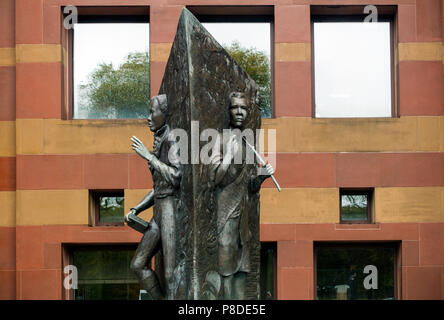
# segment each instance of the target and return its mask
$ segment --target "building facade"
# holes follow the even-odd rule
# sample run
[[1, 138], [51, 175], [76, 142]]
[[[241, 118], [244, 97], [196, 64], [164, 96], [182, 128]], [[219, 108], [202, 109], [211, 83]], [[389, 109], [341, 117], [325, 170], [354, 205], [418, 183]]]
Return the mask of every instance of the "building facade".
[[[152, 186], [151, 177], [144, 162], [132, 151], [129, 138], [135, 134], [152, 147], [153, 138], [142, 119], [72, 119], [72, 49], [69, 30], [65, 29], [63, 7], [70, 5], [78, 6], [80, 14], [96, 16], [131, 15], [148, 17], [150, 28], [150, 95], [157, 95], [182, 8], [187, 7], [196, 14], [223, 16], [229, 21], [231, 15], [271, 16], [272, 118], [263, 119], [262, 128], [276, 130], [276, 177], [283, 189], [279, 194], [270, 180], [266, 182], [261, 192], [260, 238], [269, 252], [264, 252], [271, 297], [279, 299], [444, 299], [444, 152], [443, 57], [444, 5], [442, 0], [275, 0], [229, 0], [225, 1], [171, 0], [0, 0], [0, 299], [58, 299], [89, 298], [64, 287], [66, 265], [81, 265], [87, 268], [95, 252], [100, 252], [104, 261], [121, 261], [128, 266], [131, 252], [140, 240], [140, 234], [123, 225], [100, 225], [95, 219], [95, 193], [124, 197], [124, 213], [139, 201]], [[374, 5], [382, 15], [390, 17], [391, 115], [384, 117], [317, 117], [315, 110], [314, 25], [317, 17], [341, 19], [361, 13], [366, 5]], [[138, 287], [125, 269], [118, 280], [102, 274], [100, 279], [82, 275], [83, 286], [107, 283], [125, 286], [121, 291], [138, 296]], [[347, 218], [347, 208], [365, 208], [362, 219]], [[346, 201], [364, 197], [364, 205], [347, 205]], [[106, 298], [109, 291], [94, 295], [94, 288], [90, 296]]]

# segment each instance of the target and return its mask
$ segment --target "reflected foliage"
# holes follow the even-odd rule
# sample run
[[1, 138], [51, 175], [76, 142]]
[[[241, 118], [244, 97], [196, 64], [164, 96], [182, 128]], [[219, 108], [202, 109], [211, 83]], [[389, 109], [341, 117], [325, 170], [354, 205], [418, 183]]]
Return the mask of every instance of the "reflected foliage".
[[97, 119], [104, 118], [142, 118], [147, 117], [149, 108], [150, 96], [149, 56], [147, 52], [137, 52], [128, 54], [125, 62], [116, 68], [110, 63], [101, 63], [90, 75], [87, 83], [79, 86], [79, 104], [75, 118], [93, 118]]
[[240, 45], [239, 42], [233, 41], [230, 46], [226, 46], [225, 49], [231, 56], [250, 76], [256, 83], [259, 86], [260, 102], [262, 117], [267, 118], [271, 117], [271, 82], [270, 59], [267, 54], [254, 48], [245, 48]]
[[[395, 249], [391, 247], [376, 247], [364, 246], [360, 247], [344, 246], [338, 246], [334, 247], [326, 246], [317, 247], [317, 298], [323, 300], [347, 299], [354, 300], [394, 299], [394, 261]], [[366, 265], [374, 265], [377, 269], [378, 289], [366, 289], [364, 286], [364, 279], [370, 275], [363, 272]], [[341, 296], [341, 289], [347, 288], [347, 291]]]
[[114, 247], [116, 248], [106, 250], [90, 248], [77, 248], [73, 250], [73, 265], [77, 266], [78, 274], [78, 288], [75, 292], [75, 300], [83, 299], [87, 300], [130, 299], [139, 299], [139, 294], [140, 286], [134, 274], [130, 269], [130, 263], [135, 251], [135, 248], [121, 247], [123, 248]]
[[367, 220], [368, 199], [367, 195], [342, 195], [341, 198], [342, 203], [341, 210], [341, 214], [342, 220], [352, 220], [350, 221], [359, 220]]
[[100, 206], [99, 221], [103, 223], [123, 223], [124, 217], [124, 197], [100, 197]]

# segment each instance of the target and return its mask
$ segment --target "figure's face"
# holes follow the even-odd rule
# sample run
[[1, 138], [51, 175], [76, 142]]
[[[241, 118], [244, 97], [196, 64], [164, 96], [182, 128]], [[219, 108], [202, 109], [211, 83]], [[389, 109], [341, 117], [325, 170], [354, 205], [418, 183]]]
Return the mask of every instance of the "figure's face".
[[247, 102], [245, 98], [237, 98], [233, 97], [232, 99], [231, 97], [230, 112], [230, 118], [231, 126], [237, 128], [242, 128], [246, 119], [247, 113]]
[[147, 121], [151, 131], [155, 132], [161, 128], [165, 123], [165, 116], [162, 112], [159, 104], [157, 100], [158, 99], [152, 99], [151, 104], [150, 112]]

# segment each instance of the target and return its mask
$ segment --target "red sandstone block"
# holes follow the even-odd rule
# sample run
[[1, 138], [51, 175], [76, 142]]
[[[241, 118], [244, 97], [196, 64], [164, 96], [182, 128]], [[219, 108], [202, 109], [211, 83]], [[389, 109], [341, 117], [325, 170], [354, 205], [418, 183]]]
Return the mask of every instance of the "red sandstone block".
[[428, 265], [444, 265], [444, 236], [438, 241], [420, 241], [420, 255], [419, 260], [420, 258], [420, 264], [425, 266]]
[[85, 188], [92, 189], [128, 189], [128, 155], [112, 154], [101, 155], [84, 155], [84, 175], [83, 179]]
[[16, 81], [16, 70], [15, 66], [4, 66], [0, 68], [0, 121], [11, 121], [15, 120], [15, 101], [16, 97], [15, 93]]
[[0, 33], [0, 48], [7, 47], [15, 47], [15, 26], [14, 21], [15, 15], [14, 0], [2, 0], [0, 3], [0, 30], [2, 30]]
[[444, 154], [440, 153], [414, 153], [398, 154], [386, 154], [382, 156], [381, 165], [383, 169], [383, 182], [382, 186], [398, 186], [405, 187], [416, 186], [421, 187], [436, 186], [440, 186], [444, 185], [444, 168], [442, 164], [444, 163]]
[[442, 36], [441, 7], [441, 0], [428, 0], [426, 1], [416, 1], [416, 15], [417, 33], [417, 37], [418, 41], [442, 41]]
[[443, 115], [442, 90], [442, 82], [443, 70], [441, 61], [402, 61], [399, 63], [400, 87], [400, 116], [434, 116]]
[[441, 300], [443, 300], [444, 298], [444, 265], [441, 269]]
[[419, 257], [421, 265], [444, 265], [444, 223], [420, 223], [420, 245], [419, 247], [420, 257]]
[[83, 186], [83, 164], [82, 166], [83, 159], [81, 155], [19, 155], [17, 158], [17, 189], [23, 190], [54, 189], [81, 189]]
[[381, 166], [382, 158], [379, 154], [369, 153], [348, 153], [346, 154], [336, 154], [336, 179], [338, 187], [372, 187], [379, 186], [384, 178], [383, 169]]
[[44, 268], [49, 269], [62, 269], [62, 252], [61, 243], [44, 243], [43, 250], [44, 262], [43, 264]]
[[43, 251], [42, 230], [42, 226], [17, 226], [16, 229], [17, 234], [16, 239], [17, 246], [16, 247], [16, 266], [17, 270], [24, 270], [39, 269], [43, 267]]
[[16, 67], [17, 86], [16, 88], [17, 118], [50, 118], [61, 119], [61, 71], [61, 63], [18, 63]]
[[163, 77], [166, 65], [166, 62], [161, 62], [151, 61], [150, 64], [150, 88], [151, 96], [154, 96], [158, 94]]
[[268, 242], [277, 241], [290, 240], [294, 240], [295, 236], [295, 225], [291, 224], [260, 224], [260, 241]]
[[346, 153], [344, 154], [336, 154], [336, 172], [337, 186], [342, 187], [414, 187], [439, 186], [443, 185], [444, 169], [442, 165], [444, 158], [443, 153], [395, 153], [391, 154], [379, 153]]
[[61, 283], [60, 271], [54, 270], [31, 270], [27, 271], [21, 271], [21, 278], [22, 278], [20, 291], [21, 299], [26, 300], [53, 300], [60, 299], [61, 297], [62, 284]]
[[313, 268], [278, 268], [278, 299], [283, 300], [309, 300], [313, 298], [310, 294], [313, 289], [309, 288], [313, 286], [312, 279]]
[[275, 100], [276, 102], [274, 107], [276, 117], [291, 116], [308, 117], [312, 117], [311, 84], [311, 66], [310, 62], [305, 62], [294, 61], [290, 62], [275, 62]]
[[61, 16], [62, 14], [61, 7], [57, 5], [49, 5], [45, 3], [43, 9], [43, 43], [50, 44], [61, 44], [61, 30], [63, 26], [61, 22]]
[[407, 294], [405, 298], [411, 300], [430, 300], [441, 299], [441, 267], [407, 267], [407, 284], [406, 282], [407, 289]]
[[307, 4], [303, 5], [275, 5], [275, 42], [311, 42], [311, 29], [310, 6]]
[[412, 42], [416, 41], [416, 5], [398, 5], [398, 33], [399, 37], [398, 42]]
[[42, 25], [43, 19], [42, 12], [43, 0], [16, 0], [16, 21], [15, 19], [16, 27], [16, 43], [25, 44], [29, 44], [42, 43]]
[[16, 272], [14, 271], [0, 271], [0, 300], [14, 300], [16, 297]]
[[181, 12], [183, 5], [165, 6], [160, 6], [154, 5], [150, 7], [150, 33], [151, 37], [150, 41], [153, 43], [164, 43], [173, 42], [177, 27], [178, 22]]
[[0, 253], [1, 251], [0, 260], [0, 271], [14, 270], [16, 267], [16, 227], [0, 227]]
[[419, 242], [417, 241], [402, 241], [402, 266], [418, 266], [419, 264]]
[[129, 155], [129, 189], [149, 189], [153, 187], [152, 175], [148, 167], [148, 163], [137, 155]]
[[14, 157], [0, 157], [0, 191], [15, 191], [16, 187], [16, 158]]
[[408, 267], [401, 267], [401, 281], [402, 285], [401, 286], [401, 297], [398, 297], [398, 298], [403, 300], [407, 299], [407, 271]]
[[444, 223], [421, 223], [420, 225], [419, 223], [420, 231], [420, 241], [432, 241], [444, 243], [443, 241], [444, 239]]
[[[335, 187], [335, 158], [334, 154], [292, 154], [282, 153], [276, 155], [276, 171], [275, 176], [281, 187], [287, 188], [304, 187]], [[274, 188], [275, 186], [271, 179], [267, 179], [263, 185], [265, 187]]]
[[278, 259], [278, 268], [287, 267], [304, 267], [313, 268], [313, 242], [309, 240], [300, 240], [296, 241], [278, 241], [278, 251], [277, 255]]

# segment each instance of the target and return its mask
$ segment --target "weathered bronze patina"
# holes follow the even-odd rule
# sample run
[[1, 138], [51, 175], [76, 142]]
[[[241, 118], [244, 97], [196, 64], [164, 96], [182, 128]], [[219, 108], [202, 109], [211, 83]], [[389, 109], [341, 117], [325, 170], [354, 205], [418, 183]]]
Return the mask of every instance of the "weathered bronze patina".
[[[134, 150], [149, 161], [154, 183], [154, 191], [147, 195], [135, 209], [134, 214], [154, 204], [154, 216], [148, 228], [142, 224], [138, 227], [145, 234], [133, 260], [133, 268], [144, 288], [152, 291], [153, 298], [184, 299], [259, 299], [259, 261], [260, 253], [259, 230], [259, 191], [261, 183], [274, 170], [268, 165], [265, 176], [258, 176], [256, 157], [249, 164], [245, 160], [245, 143], [234, 134], [232, 138], [221, 140], [210, 156], [211, 161], [205, 164], [201, 160], [201, 151], [208, 141], [199, 139], [203, 131], [210, 128], [217, 130], [216, 135], [223, 135], [223, 129], [250, 129], [254, 132], [261, 127], [261, 114], [258, 104], [256, 84], [214, 39], [188, 10], [184, 9], [179, 20], [177, 31], [165, 71], [159, 94], [168, 101], [165, 113], [165, 125], [155, 129], [154, 157], [145, 156], [149, 153], [140, 141], [134, 139]], [[166, 159], [163, 155], [184, 142], [172, 137], [169, 143], [163, 136], [181, 129], [189, 139], [176, 157], [187, 155], [185, 163], [176, 164], [176, 160]], [[149, 261], [156, 252], [156, 276], [149, 266]], [[229, 165], [222, 162], [224, 148], [228, 151]], [[231, 161], [242, 151], [241, 161], [235, 164]], [[161, 243], [162, 250], [156, 251]], [[159, 196], [162, 189], [165, 193]]]

